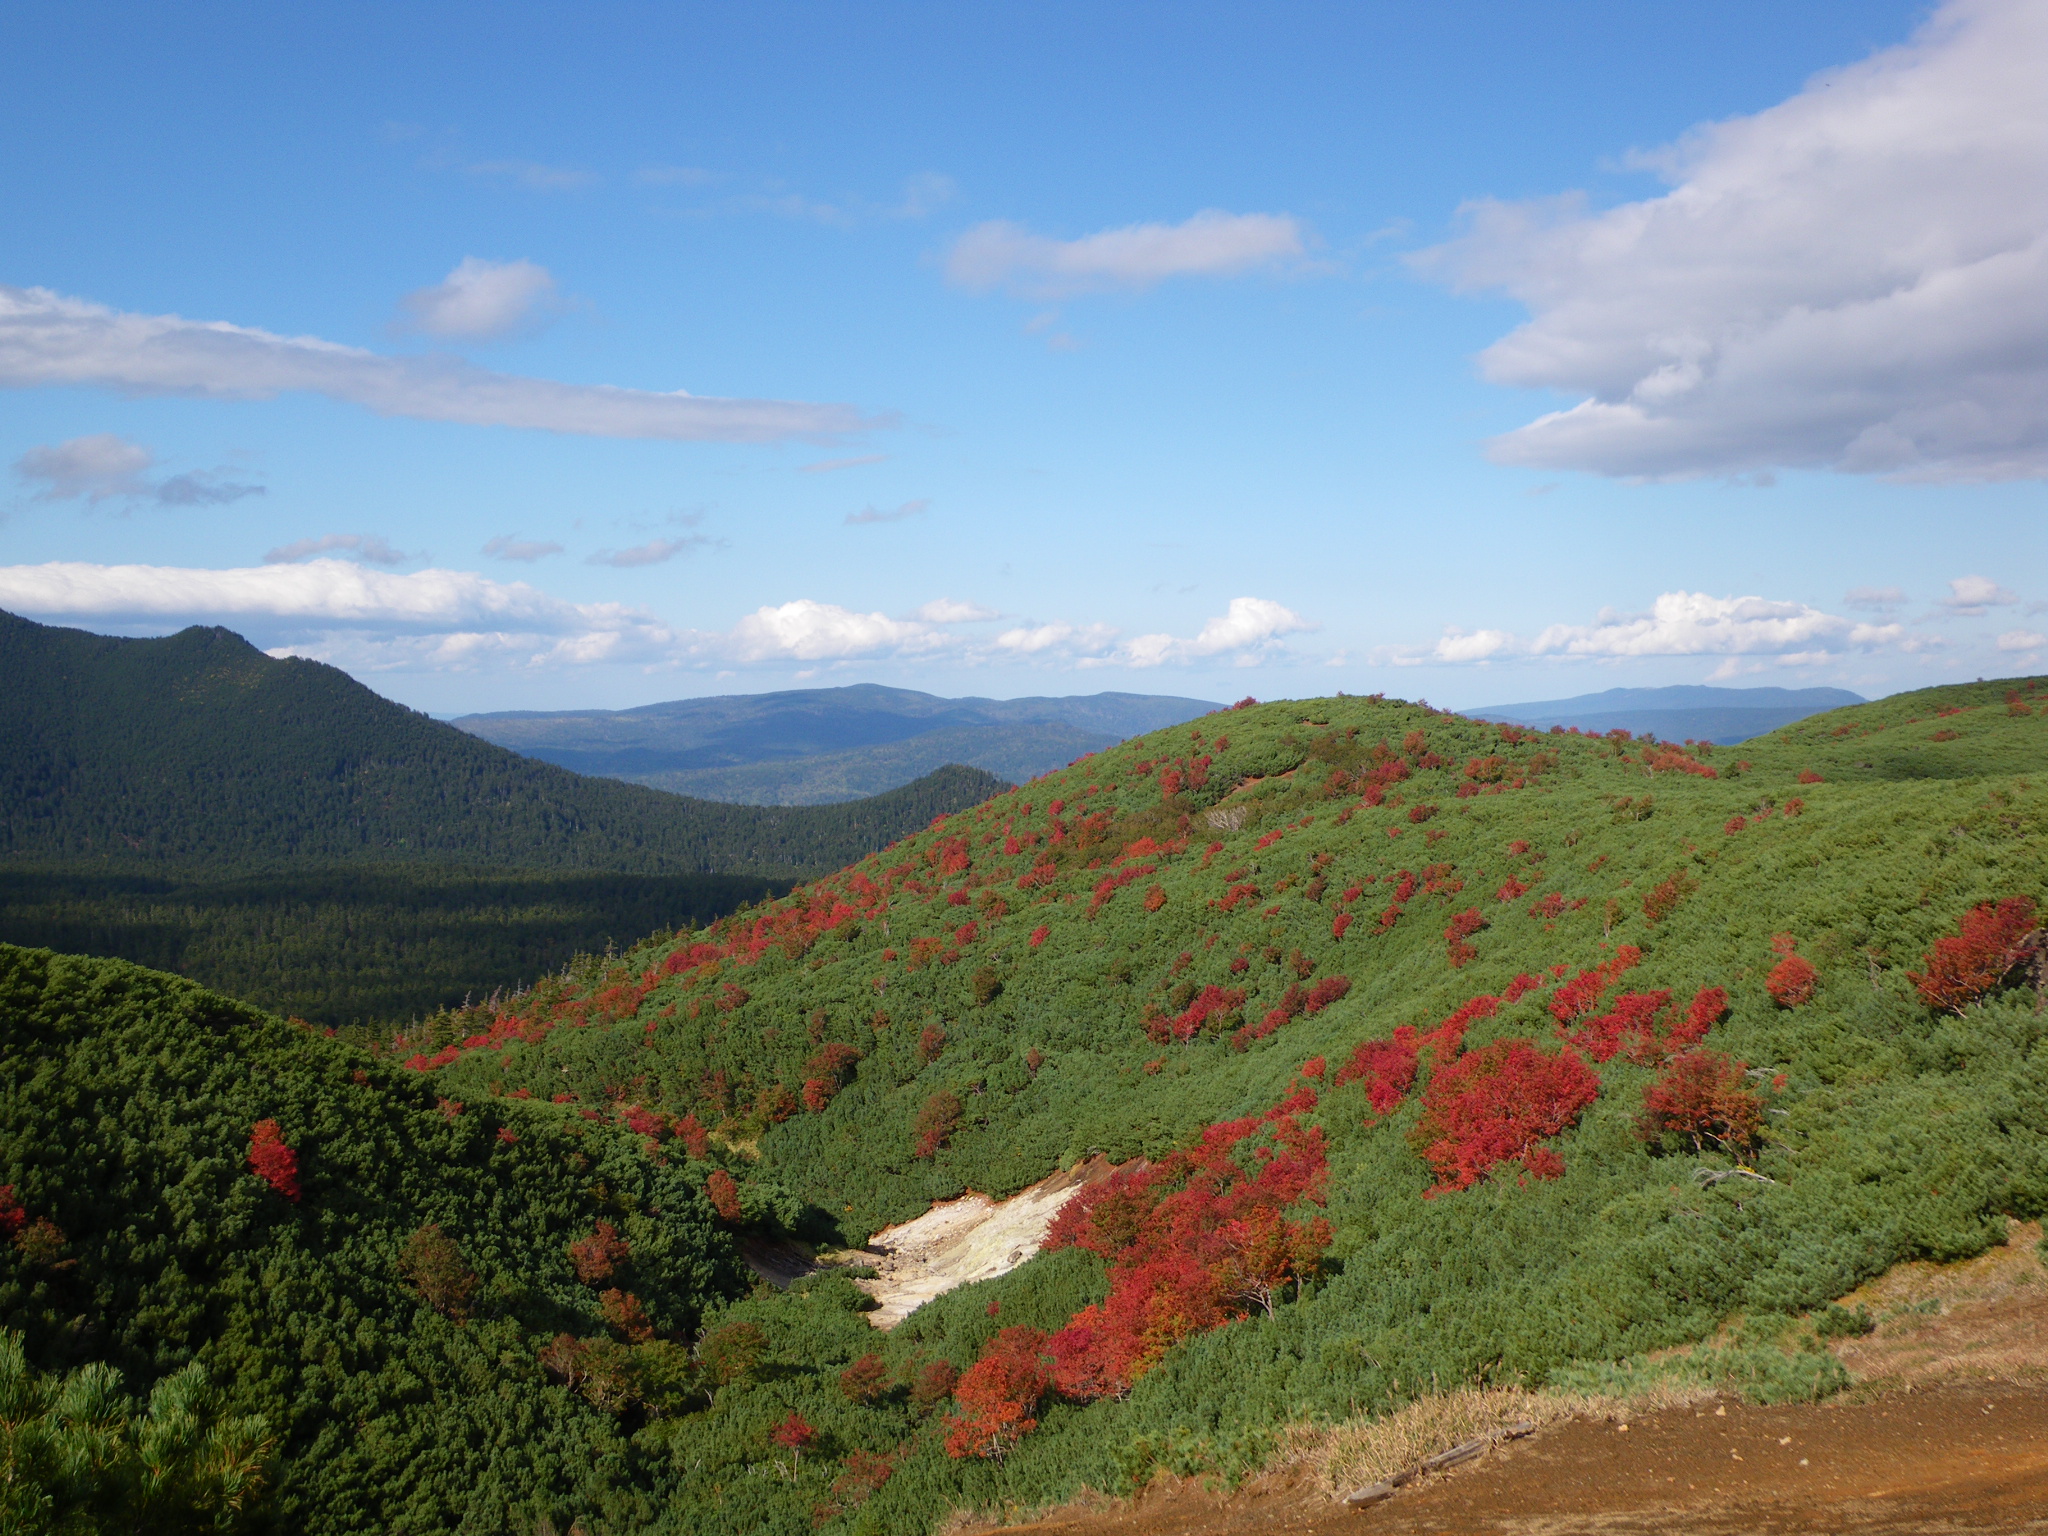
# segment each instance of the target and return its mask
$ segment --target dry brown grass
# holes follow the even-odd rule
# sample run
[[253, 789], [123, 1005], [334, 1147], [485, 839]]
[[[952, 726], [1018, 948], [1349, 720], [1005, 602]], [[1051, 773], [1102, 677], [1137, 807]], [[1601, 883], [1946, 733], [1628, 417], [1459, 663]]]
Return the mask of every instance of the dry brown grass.
[[1707, 1387], [1656, 1381], [1627, 1396], [1594, 1396], [1506, 1387], [1464, 1387], [1423, 1397], [1382, 1418], [1357, 1418], [1332, 1426], [1299, 1426], [1292, 1430], [1282, 1460], [1305, 1467], [1332, 1498], [1390, 1477], [1448, 1449], [1520, 1422], [1543, 1426], [1575, 1418], [1621, 1420], [1661, 1409], [1689, 1405], [1712, 1399], [1717, 1394]]
[[2048, 1380], [2048, 1272], [2041, 1255], [2042, 1224], [2012, 1222], [2006, 1244], [1967, 1261], [1945, 1265], [1917, 1262], [1898, 1265], [1841, 1300], [1845, 1308], [1865, 1307], [1879, 1325], [1873, 1334], [1840, 1342], [1833, 1351], [1862, 1386], [1879, 1390], [1942, 1380], [1997, 1380], [2026, 1383]]

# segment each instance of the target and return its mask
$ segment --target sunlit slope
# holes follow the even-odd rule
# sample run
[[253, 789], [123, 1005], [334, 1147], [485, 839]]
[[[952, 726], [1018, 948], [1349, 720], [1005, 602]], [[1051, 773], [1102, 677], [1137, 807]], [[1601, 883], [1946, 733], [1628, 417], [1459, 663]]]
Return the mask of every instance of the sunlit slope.
[[[1487, 726], [1399, 702], [1349, 698], [1248, 708], [1143, 737], [937, 824], [870, 860], [673, 948], [643, 949], [585, 988], [541, 990], [490, 1014], [442, 1020], [415, 1045], [456, 1093], [514, 1092], [654, 1104], [758, 1144], [764, 1169], [803, 1191], [850, 1239], [968, 1187], [1002, 1195], [1086, 1153], [1158, 1154], [1207, 1122], [1274, 1102], [1302, 1062], [1443, 1019], [1470, 998], [1639, 950], [1630, 987], [1729, 992], [1717, 1047], [1772, 1065], [1894, 1036], [1917, 1009], [1905, 971], [1975, 902], [2045, 890], [2048, 827], [2030, 771], [2048, 763], [2048, 715], [2025, 680], [1929, 692], [1818, 717], [1738, 748], [1700, 751]], [[1820, 973], [1814, 1000], [1788, 1012], [1763, 990], [1782, 933]], [[1575, 1137], [1618, 1149], [1642, 1089], [1619, 1064], [1609, 1090]], [[1469, 1039], [1549, 1032], [1539, 996], [1475, 1027]], [[1429, 1171], [1397, 1156], [1383, 1175], [1419, 1191]]]

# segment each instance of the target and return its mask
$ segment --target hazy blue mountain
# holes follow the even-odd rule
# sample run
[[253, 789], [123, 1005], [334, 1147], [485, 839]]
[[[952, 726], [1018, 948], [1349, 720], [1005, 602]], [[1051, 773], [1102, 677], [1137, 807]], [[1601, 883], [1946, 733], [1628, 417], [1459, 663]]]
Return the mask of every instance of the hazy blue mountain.
[[1461, 712], [1473, 717], [1547, 729], [1555, 724], [1601, 734], [1619, 728], [1669, 741], [1700, 740], [1732, 745], [1814, 714], [1866, 702], [1861, 696], [1836, 688], [1787, 689], [1773, 686], [1721, 688], [1696, 684], [1655, 688], [1620, 688], [1564, 699], [1490, 706]]
[[1203, 715], [1221, 706], [1210, 700], [1122, 693], [1014, 699], [943, 698], [916, 691], [868, 685], [680, 700], [620, 711], [503, 712], [462, 716], [450, 723], [493, 743], [580, 772], [728, 802], [791, 805], [837, 802], [882, 793], [949, 763], [967, 764], [1019, 783], [1127, 738]]

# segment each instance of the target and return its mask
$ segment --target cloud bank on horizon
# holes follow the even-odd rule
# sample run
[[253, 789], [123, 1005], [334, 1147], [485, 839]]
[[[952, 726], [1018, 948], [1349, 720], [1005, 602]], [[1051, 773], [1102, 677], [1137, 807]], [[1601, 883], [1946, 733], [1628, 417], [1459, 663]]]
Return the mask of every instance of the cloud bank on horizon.
[[1417, 265], [1467, 291], [1501, 289], [1526, 305], [1532, 318], [1481, 355], [1483, 376], [1497, 383], [1585, 396], [1495, 440], [1489, 452], [1501, 464], [1649, 479], [1814, 468], [1927, 480], [1989, 480], [2048, 476], [2048, 88], [2048, 9], [2032, 0], [1951, 0], [1908, 42], [1815, 78], [1796, 96], [1761, 113], [1708, 124], [1642, 160], [1673, 183], [1665, 196], [1596, 212], [1577, 197], [1469, 204], [1464, 234], [1415, 258]]
[[477, 573], [434, 568], [407, 573], [368, 569], [358, 561], [387, 566], [408, 558], [371, 535], [331, 535], [272, 550], [261, 567], [224, 569], [60, 562], [0, 568], [0, 608], [46, 621], [87, 620], [157, 629], [167, 622], [223, 622], [245, 626], [273, 653], [311, 656], [353, 670], [473, 669], [487, 663], [533, 668], [623, 663], [646, 668], [840, 664], [881, 659], [939, 660], [966, 667], [1021, 660], [1086, 668], [1116, 665], [1145, 669], [1227, 656], [1245, 665], [1315, 626], [1277, 602], [1239, 597], [1191, 638], [1156, 632], [1120, 640], [1116, 627], [1101, 623], [1016, 623], [990, 634], [984, 630], [1006, 617], [994, 609], [943, 596], [900, 618], [806, 598], [757, 608], [724, 632], [673, 626], [630, 604], [564, 602], [524, 582], [498, 582]]

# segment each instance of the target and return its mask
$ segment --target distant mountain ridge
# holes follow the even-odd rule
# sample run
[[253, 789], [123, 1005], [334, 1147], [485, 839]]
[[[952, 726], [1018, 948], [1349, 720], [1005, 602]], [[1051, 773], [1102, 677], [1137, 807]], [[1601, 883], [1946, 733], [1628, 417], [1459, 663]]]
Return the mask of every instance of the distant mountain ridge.
[[619, 711], [496, 712], [458, 717], [449, 723], [500, 746], [576, 771], [724, 801], [785, 805], [821, 804], [873, 795], [920, 777], [945, 763], [962, 763], [1019, 783], [1139, 734], [1184, 722], [1222, 707], [1211, 700], [1107, 692], [1087, 697], [951, 698], [863, 683], [846, 687], [676, 700]]
[[1489, 706], [1463, 711], [1468, 717], [1548, 729], [1555, 725], [1603, 734], [1618, 728], [1675, 742], [1690, 739], [1729, 745], [1756, 737], [1817, 713], [1867, 702], [1859, 695], [1837, 688], [1786, 689], [1781, 687], [1721, 688], [1702, 685], [1681, 685], [1658, 688], [1620, 688], [1564, 699]]

